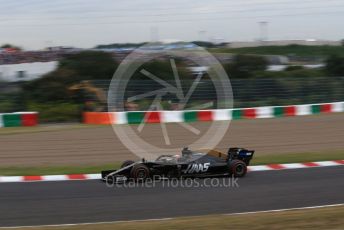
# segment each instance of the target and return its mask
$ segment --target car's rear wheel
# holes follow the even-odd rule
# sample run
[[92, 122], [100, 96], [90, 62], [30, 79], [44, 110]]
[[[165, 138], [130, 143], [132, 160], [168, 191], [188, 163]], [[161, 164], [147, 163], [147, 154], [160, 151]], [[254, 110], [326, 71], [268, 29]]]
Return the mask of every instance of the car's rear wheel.
[[230, 168], [231, 172], [234, 177], [242, 177], [246, 175], [247, 171], [247, 167], [245, 163], [246, 162], [244, 162], [240, 160], [233, 160], [230, 164]]
[[132, 169], [130, 173], [130, 177], [135, 180], [143, 181], [150, 177], [150, 171], [148, 167], [143, 164], [136, 164]]
[[131, 160], [127, 160], [123, 162], [121, 166], [121, 168], [123, 168], [132, 164], [136, 162], [133, 161]]

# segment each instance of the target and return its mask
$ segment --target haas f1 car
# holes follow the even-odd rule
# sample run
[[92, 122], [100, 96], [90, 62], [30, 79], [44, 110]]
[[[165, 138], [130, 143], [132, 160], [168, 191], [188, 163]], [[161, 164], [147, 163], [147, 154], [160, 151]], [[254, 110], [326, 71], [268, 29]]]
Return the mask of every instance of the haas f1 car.
[[101, 172], [103, 181], [112, 182], [110, 183], [124, 182], [130, 180], [145, 180], [148, 178], [154, 178], [154, 176], [170, 179], [174, 178], [199, 177], [214, 177], [227, 176], [242, 177], [246, 175], [248, 165], [254, 154], [254, 150], [249, 150], [242, 148], [230, 148], [226, 154], [215, 150], [203, 151], [192, 151], [187, 148], [183, 148], [181, 155], [161, 155], [154, 161], [147, 161], [143, 160], [139, 162], [130, 161], [130, 160], [123, 162], [120, 169], [116, 170], [107, 170]]

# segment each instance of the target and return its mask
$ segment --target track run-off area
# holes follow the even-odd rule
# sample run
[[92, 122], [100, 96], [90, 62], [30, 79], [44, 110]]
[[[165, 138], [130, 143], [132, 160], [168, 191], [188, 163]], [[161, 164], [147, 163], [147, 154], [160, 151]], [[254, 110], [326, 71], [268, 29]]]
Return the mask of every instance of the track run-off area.
[[[57, 130], [27, 133], [0, 134], [0, 167], [21, 167], [56, 166], [60, 165], [65, 166], [95, 165], [106, 164], [113, 162], [121, 162], [128, 159], [138, 159], [136, 155], [131, 154], [114, 133], [111, 126], [95, 126], [79, 128], [70, 128], [66, 127]], [[323, 153], [344, 150], [344, 113], [335, 113], [316, 115], [278, 118], [238, 120], [232, 121], [228, 130], [216, 148], [222, 151], [227, 151], [228, 147], [243, 147], [256, 150], [255, 156], [290, 153]], [[168, 147], [181, 149], [194, 141], [197, 135], [190, 135], [193, 133], [177, 124], [165, 124], [172, 144]], [[148, 142], [158, 147], [165, 147], [160, 124], [147, 124], [139, 135]], [[195, 122], [190, 124], [201, 131], [209, 129], [209, 122]], [[134, 131], [138, 125], [132, 125]], [[155, 153], [159, 155], [163, 153]]]

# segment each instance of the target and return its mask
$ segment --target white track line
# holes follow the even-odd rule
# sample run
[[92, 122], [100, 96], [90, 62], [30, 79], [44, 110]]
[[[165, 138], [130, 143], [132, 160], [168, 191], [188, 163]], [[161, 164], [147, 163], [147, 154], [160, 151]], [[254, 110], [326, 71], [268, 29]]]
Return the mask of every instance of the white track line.
[[343, 206], [344, 204], [344, 203], [341, 203], [337, 204], [324, 205], [316, 206], [310, 206], [294, 208], [279, 209], [269, 210], [256, 211], [246, 212], [232, 213], [226, 214], [222, 214], [228, 216], [234, 215], [238, 215], [255, 214], [263, 213], [278, 212], [288, 211], [301, 210], [310, 209], [323, 208], [332, 207]]
[[[107, 224], [128, 223], [139, 222], [160, 221], [174, 220], [182, 217], [174, 217], [172, 218], [162, 218], [148, 219], [138, 220], [116, 221], [100, 222], [88, 223], [82, 223], [66, 224], [44, 225], [21, 226], [5, 227], [0, 227], [0, 229], [8, 229], [29, 228], [33, 228], [54, 227], [61, 227], [89, 225]], [[244, 215], [255, 214], [264, 213], [279, 212], [288, 211], [303, 210], [321, 208], [334, 207], [343, 206], [344, 204], [344, 203], [340, 203], [338, 204], [323, 205], [317, 206], [310, 206], [294, 208], [279, 209], [267, 210], [258, 211], [244, 212], [234, 213], [220, 214], [223, 215], [227, 216], [238, 215]], [[189, 218], [201, 217], [203, 216], [183, 216]]]

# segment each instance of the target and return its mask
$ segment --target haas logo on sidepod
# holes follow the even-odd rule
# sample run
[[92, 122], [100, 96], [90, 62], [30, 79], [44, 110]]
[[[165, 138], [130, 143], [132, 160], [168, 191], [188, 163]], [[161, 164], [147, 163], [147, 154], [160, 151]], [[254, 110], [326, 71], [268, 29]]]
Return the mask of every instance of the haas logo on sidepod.
[[201, 164], [189, 164], [187, 168], [182, 172], [190, 174], [192, 173], [207, 172], [208, 168], [209, 170], [210, 163], [205, 163]]

